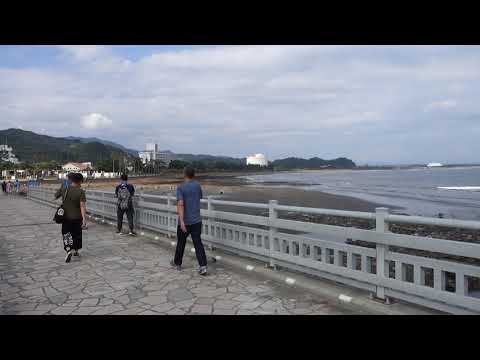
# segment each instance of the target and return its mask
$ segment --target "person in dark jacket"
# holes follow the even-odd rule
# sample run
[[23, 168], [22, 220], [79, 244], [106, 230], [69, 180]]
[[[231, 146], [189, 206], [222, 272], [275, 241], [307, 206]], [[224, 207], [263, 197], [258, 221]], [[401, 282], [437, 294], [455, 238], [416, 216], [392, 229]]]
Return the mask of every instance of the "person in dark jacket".
[[135, 191], [134, 186], [128, 183], [128, 176], [125, 174], [121, 174], [121, 183], [116, 187], [115, 194], [118, 200], [117, 205], [117, 235], [123, 235], [122, 231], [123, 219], [125, 213], [126, 213], [130, 230], [129, 233], [130, 236], [135, 236], [136, 234], [134, 230], [134, 223], [133, 219], [134, 215], [133, 198]]

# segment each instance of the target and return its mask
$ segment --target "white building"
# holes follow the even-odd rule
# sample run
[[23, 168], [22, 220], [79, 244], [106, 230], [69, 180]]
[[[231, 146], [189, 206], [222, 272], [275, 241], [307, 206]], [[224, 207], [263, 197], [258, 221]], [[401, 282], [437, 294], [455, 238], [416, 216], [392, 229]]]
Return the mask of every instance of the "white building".
[[431, 163], [427, 164], [427, 166], [428, 168], [441, 167], [444, 165], [440, 163]]
[[0, 160], [13, 163], [14, 164], [18, 164], [19, 162], [19, 160], [18, 160], [13, 152], [13, 148], [5, 144], [6, 145], [0, 145]]
[[268, 161], [264, 154], [256, 154], [252, 156], [248, 156], [246, 159], [246, 163], [247, 165], [251, 165], [268, 166]]
[[139, 156], [143, 164], [146, 164], [152, 161], [158, 160], [162, 161], [167, 165], [169, 164], [171, 160], [171, 155], [167, 152], [163, 152], [158, 150], [158, 145], [155, 143], [147, 143], [146, 146], [146, 150], [144, 151], [139, 152]]
[[92, 165], [91, 162], [78, 163], [72, 162], [70, 162], [62, 166], [63, 171], [67, 172], [80, 172], [85, 171], [91, 169]]

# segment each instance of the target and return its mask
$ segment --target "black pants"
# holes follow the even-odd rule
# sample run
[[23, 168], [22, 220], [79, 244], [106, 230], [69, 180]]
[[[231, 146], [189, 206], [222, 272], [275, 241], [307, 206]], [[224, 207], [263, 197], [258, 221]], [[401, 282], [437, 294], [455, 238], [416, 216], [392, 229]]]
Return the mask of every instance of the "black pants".
[[78, 250], [82, 248], [82, 226], [83, 220], [81, 219], [69, 220], [71, 219], [66, 219], [62, 224], [62, 232], [64, 248], [65, 251], [74, 250]]
[[185, 248], [187, 237], [191, 235], [194, 246], [197, 259], [200, 266], [207, 266], [207, 261], [205, 251], [201, 240], [202, 222], [190, 225], [186, 225], [187, 231], [185, 234], [179, 225], [177, 228], [177, 243], [175, 255], [174, 262], [177, 266], [181, 266]]
[[119, 233], [122, 229], [123, 221], [124, 214], [126, 213], [130, 230], [131, 231], [133, 232], [134, 228], [134, 224], [133, 220], [134, 214], [134, 210], [132, 206], [131, 206], [126, 209], [122, 209], [119, 207], [117, 207], [117, 226]]

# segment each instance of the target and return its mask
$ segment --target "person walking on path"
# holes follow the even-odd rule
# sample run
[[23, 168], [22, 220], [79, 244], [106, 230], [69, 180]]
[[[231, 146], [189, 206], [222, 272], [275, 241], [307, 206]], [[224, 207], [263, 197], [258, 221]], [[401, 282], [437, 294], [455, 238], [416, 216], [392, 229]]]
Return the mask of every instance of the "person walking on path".
[[194, 179], [195, 171], [192, 167], [186, 167], [184, 171], [184, 183], [178, 186], [176, 191], [178, 215], [177, 242], [174, 260], [171, 261], [171, 265], [180, 271], [182, 263], [187, 237], [191, 235], [195, 250], [195, 252], [199, 265], [199, 275], [207, 275], [207, 260], [204, 248], [201, 239], [202, 224], [200, 212], [200, 201], [203, 196], [201, 185]]
[[86, 208], [86, 198], [85, 193], [81, 186], [84, 179], [82, 174], [78, 173], [73, 173], [68, 176], [69, 182], [66, 184], [62, 184], [62, 186], [55, 194], [55, 199], [62, 197], [63, 201], [64, 219], [61, 232], [63, 239], [64, 249], [66, 252], [65, 262], [70, 263], [72, 255], [79, 256], [79, 251], [82, 247], [82, 230], [87, 227]]
[[133, 198], [135, 191], [134, 186], [128, 183], [128, 176], [125, 174], [121, 174], [121, 182], [116, 188], [115, 193], [118, 200], [117, 205], [117, 235], [123, 235], [122, 231], [123, 219], [125, 213], [126, 213], [130, 231], [129, 230], [129, 235], [134, 236], [136, 235], [134, 228], [134, 223], [133, 219], [134, 215]]
[[5, 194], [6, 193], [6, 189], [7, 185], [5, 181], [3, 181], [2, 184], [2, 190]]

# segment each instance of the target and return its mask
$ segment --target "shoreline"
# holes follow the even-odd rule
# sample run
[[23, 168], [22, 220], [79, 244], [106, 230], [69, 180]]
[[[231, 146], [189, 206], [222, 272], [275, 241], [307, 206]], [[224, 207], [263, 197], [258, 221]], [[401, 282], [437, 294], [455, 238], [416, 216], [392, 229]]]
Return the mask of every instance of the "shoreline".
[[[256, 183], [243, 178], [244, 174], [234, 173], [209, 173], [207, 174], [199, 174], [196, 178], [201, 184], [204, 191], [204, 196], [212, 196], [231, 201], [259, 203], [267, 203], [271, 200], [276, 200], [283, 205], [352, 211], [375, 212], [375, 207], [387, 207], [392, 210], [399, 211], [403, 208], [385, 203], [378, 203], [346, 195], [334, 194], [313, 189], [298, 188], [305, 185], [286, 182], [274, 182]], [[130, 182], [140, 191], [151, 192], [163, 195], [169, 194], [174, 195], [176, 186], [183, 181], [181, 174], [167, 174], [163, 176], [140, 178], [131, 178]], [[117, 178], [109, 181], [93, 182], [86, 183], [84, 187], [88, 189], [103, 189], [114, 188], [118, 183]]]

